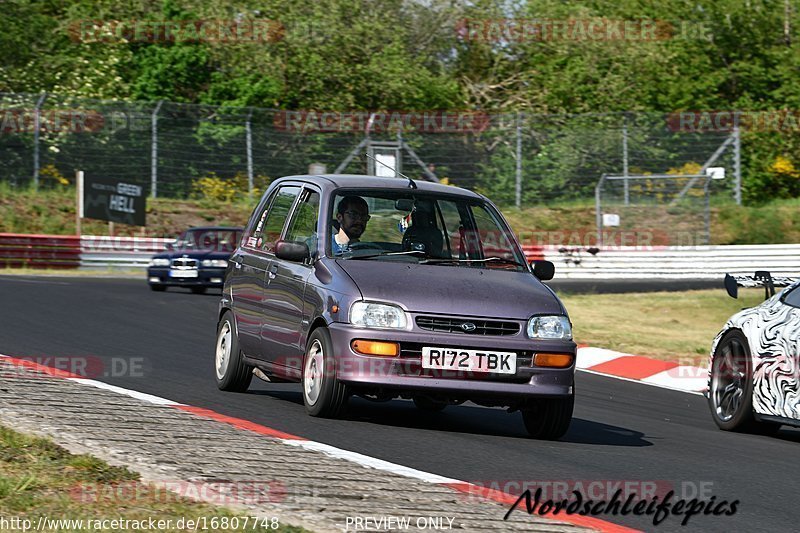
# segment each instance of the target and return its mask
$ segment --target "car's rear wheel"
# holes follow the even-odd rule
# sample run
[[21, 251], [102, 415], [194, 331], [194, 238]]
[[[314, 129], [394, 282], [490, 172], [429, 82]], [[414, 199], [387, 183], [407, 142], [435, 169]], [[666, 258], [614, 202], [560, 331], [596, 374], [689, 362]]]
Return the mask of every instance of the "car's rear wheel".
[[534, 438], [546, 440], [554, 440], [563, 436], [567, 431], [571, 422], [574, 406], [574, 394], [567, 398], [544, 398], [530, 401], [522, 410], [524, 424], [530, 436]]
[[205, 287], [192, 287], [191, 290], [192, 293], [197, 294], [205, 294], [207, 290], [207, 288]]
[[713, 355], [711, 370], [711, 380], [709, 392], [709, 404], [714, 421], [722, 430], [764, 433], [773, 433], [779, 429], [780, 424], [758, 422], [755, 418], [752, 406], [753, 376], [750, 352], [745, 334], [738, 330], [732, 330], [725, 334], [718, 344]]
[[443, 410], [448, 406], [448, 402], [434, 400], [426, 396], [416, 396], [412, 398], [416, 407], [422, 411], [435, 412], [439, 412]]
[[302, 384], [304, 405], [308, 414], [315, 417], [334, 418], [341, 416], [346, 408], [349, 397], [349, 392], [347, 386], [336, 379], [336, 364], [329, 332], [326, 328], [320, 327], [313, 331], [309, 338], [303, 368]]
[[247, 390], [252, 380], [252, 368], [244, 362], [242, 353], [240, 349], [232, 313], [227, 311], [219, 322], [216, 346], [215, 361], [215, 375], [218, 388], [225, 391], [242, 392]]

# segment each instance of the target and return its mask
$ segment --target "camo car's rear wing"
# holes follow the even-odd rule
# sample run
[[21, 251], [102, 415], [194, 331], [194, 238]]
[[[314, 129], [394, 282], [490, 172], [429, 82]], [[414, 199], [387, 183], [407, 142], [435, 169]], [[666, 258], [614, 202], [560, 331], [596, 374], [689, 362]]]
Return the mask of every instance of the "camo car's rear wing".
[[728, 295], [735, 299], [738, 298], [738, 287], [748, 288], [765, 287], [765, 299], [769, 298], [775, 294], [775, 287], [785, 287], [790, 285], [799, 279], [783, 276], [774, 277], [767, 271], [756, 271], [753, 276], [747, 275], [736, 275], [726, 274], [724, 281], [724, 285]]

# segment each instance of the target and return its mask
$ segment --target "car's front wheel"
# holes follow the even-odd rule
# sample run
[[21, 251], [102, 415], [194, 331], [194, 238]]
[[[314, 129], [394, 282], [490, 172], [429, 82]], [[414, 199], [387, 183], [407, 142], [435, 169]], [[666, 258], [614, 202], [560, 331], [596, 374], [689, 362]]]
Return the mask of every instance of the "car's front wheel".
[[218, 388], [225, 391], [242, 392], [247, 390], [252, 380], [252, 368], [244, 362], [242, 353], [239, 347], [238, 337], [235, 330], [233, 315], [230, 311], [226, 311], [219, 322], [216, 345], [215, 362], [215, 374]]
[[563, 436], [567, 431], [571, 422], [574, 406], [574, 394], [566, 398], [544, 398], [530, 401], [522, 410], [524, 424], [531, 437], [544, 440], [555, 440]]
[[349, 397], [349, 392], [347, 386], [336, 379], [336, 364], [329, 332], [326, 328], [320, 327], [313, 331], [309, 338], [303, 368], [302, 383], [304, 404], [308, 414], [316, 417], [335, 418], [344, 413]]
[[711, 380], [709, 392], [709, 405], [715, 422], [722, 430], [770, 433], [777, 431], [781, 425], [770, 423], [761, 423], [755, 420], [752, 404], [753, 380], [750, 352], [745, 334], [738, 330], [731, 330], [722, 337], [714, 352], [711, 367]]

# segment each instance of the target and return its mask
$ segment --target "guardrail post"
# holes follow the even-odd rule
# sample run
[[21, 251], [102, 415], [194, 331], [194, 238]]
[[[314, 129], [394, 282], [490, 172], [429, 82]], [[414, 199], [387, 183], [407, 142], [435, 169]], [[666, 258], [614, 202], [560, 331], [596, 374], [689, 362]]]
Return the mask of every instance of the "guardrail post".
[[151, 198], [157, 198], [157, 159], [158, 155], [157, 144], [157, 129], [158, 113], [164, 101], [160, 100], [157, 104], [151, 116]]
[[707, 177], [704, 187], [705, 205], [704, 219], [705, 225], [705, 244], [710, 246], [710, 188], [711, 178]]
[[521, 115], [518, 111], [516, 119], [516, 160], [515, 183], [515, 204], [517, 208], [521, 208], [521, 195], [522, 173], [522, 138]]
[[[629, 170], [628, 169], [629, 158], [628, 149], [628, 139], [627, 118], [627, 114], [623, 114], [623, 120], [622, 139], [623, 147], [623, 175], [627, 178]], [[624, 181], [624, 202], [627, 207], [630, 201], [629, 186], [629, 182], [626, 178]]]
[[734, 139], [734, 167], [735, 189], [735, 200], [737, 205], [742, 205], [741, 182], [741, 149], [740, 130], [737, 121], [733, 131]]
[[34, 111], [34, 135], [33, 158], [33, 176], [34, 188], [38, 189], [39, 183], [40, 157], [40, 109], [46, 98], [47, 93], [43, 92], [40, 96], [36, 104]]
[[595, 188], [596, 223], [597, 233], [597, 246], [601, 248], [603, 244], [602, 231], [602, 223], [601, 200], [601, 195], [602, 187], [606, 177], [606, 174], [603, 174], [597, 184]]
[[252, 108], [250, 108], [245, 125], [246, 129], [246, 151], [247, 163], [248, 185], [248, 198], [252, 203], [252, 195], [254, 186], [253, 171], [252, 144], [251, 119], [252, 115]]

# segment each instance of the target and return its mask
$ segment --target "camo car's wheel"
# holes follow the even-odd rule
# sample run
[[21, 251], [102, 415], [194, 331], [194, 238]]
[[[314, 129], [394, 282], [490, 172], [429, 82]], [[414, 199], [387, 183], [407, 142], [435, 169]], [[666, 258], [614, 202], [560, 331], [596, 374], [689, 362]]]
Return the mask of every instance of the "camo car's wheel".
[[320, 327], [313, 331], [309, 338], [303, 368], [302, 384], [304, 405], [308, 414], [315, 417], [334, 418], [341, 416], [346, 408], [349, 397], [348, 387], [336, 379], [336, 364], [329, 332], [326, 328]]
[[567, 431], [571, 422], [574, 406], [574, 394], [566, 398], [544, 398], [531, 401], [522, 411], [524, 424], [530, 436], [537, 439], [548, 440], [556, 440], [563, 436]]
[[247, 390], [252, 380], [252, 367], [244, 363], [242, 352], [239, 348], [239, 344], [234, 323], [233, 315], [230, 311], [226, 311], [219, 323], [218, 328], [215, 357], [215, 375], [218, 388], [225, 391], [242, 392]]
[[744, 334], [738, 330], [731, 330], [722, 337], [717, 346], [713, 355], [711, 369], [711, 381], [709, 391], [709, 406], [715, 423], [723, 430], [732, 431], [767, 433], [773, 433], [779, 429], [779, 424], [758, 422], [755, 418], [752, 405], [753, 381], [752, 362], [747, 340]]

